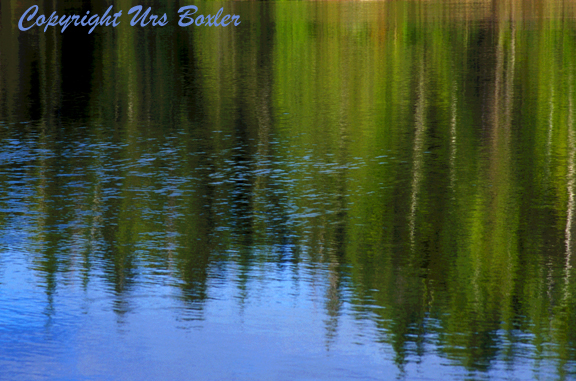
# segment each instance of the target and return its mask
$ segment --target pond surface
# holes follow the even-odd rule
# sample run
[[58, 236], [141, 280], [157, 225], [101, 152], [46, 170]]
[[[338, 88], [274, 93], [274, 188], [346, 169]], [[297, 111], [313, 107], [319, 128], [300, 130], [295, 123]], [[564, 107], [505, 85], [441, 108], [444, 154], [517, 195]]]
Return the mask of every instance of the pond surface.
[[[576, 375], [576, 115], [576, 9], [571, 1], [344, 2], [272, 2], [196, 3], [204, 15], [220, 9], [240, 16], [241, 25], [227, 28], [178, 27], [176, 14], [185, 3], [155, 4], [158, 13], [168, 13], [171, 22], [165, 27], [131, 27], [127, 19], [119, 27], [81, 28], [18, 31], [16, 22], [32, 2], [2, 0], [0, 39], [0, 380], [320, 380], [573, 379]], [[111, 2], [45, 2], [40, 12], [103, 13]], [[113, 6], [126, 12], [135, 2], [117, 0]]]

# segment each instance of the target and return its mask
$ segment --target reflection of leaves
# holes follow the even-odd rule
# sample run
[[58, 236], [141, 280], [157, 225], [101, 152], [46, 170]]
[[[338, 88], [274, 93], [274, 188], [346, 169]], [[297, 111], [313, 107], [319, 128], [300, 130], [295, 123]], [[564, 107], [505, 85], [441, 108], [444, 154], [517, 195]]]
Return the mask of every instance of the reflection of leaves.
[[[57, 131], [61, 109], [58, 81], [39, 81], [60, 72], [55, 37], [41, 37], [37, 49], [16, 49], [18, 40], [3, 28], [1, 68], [19, 75], [37, 98], [27, 104], [25, 85], [3, 81], [2, 113], [15, 109], [14, 101], [40, 108], [44, 121], [15, 129], [0, 128], [0, 228], [5, 229], [17, 215], [28, 213], [39, 252], [33, 265], [45, 278], [47, 294], [53, 294], [59, 283], [58, 273], [74, 267], [80, 257], [86, 278], [100, 270], [116, 295], [115, 310], [120, 316], [130, 310], [130, 292], [143, 273], [167, 272], [176, 280], [183, 299], [192, 310], [202, 310], [210, 295], [210, 277], [227, 277], [227, 265], [237, 265], [236, 280], [241, 298], [249, 298], [254, 268], [273, 261], [278, 271], [310, 264], [312, 277], [324, 280], [327, 341], [335, 339], [344, 302], [356, 303], [358, 318], [374, 320], [381, 340], [393, 346], [399, 367], [426, 354], [429, 341], [444, 355], [472, 371], [486, 372], [496, 360], [514, 358], [513, 341], [518, 330], [536, 358], [545, 359], [550, 349], [562, 362], [559, 373], [568, 372], [574, 363], [574, 274], [565, 241], [571, 219], [569, 183], [573, 126], [569, 120], [573, 98], [574, 25], [559, 16], [535, 21], [534, 28], [523, 28], [503, 5], [479, 11], [490, 23], [458, 18], [436, 3], [386, 2], [375, 12], [357, 12], [373, 5], [246, 4], [247, 20], [261, 20], [239, 34], [227, 29], [143, 29], [127, 27], [92, 37], [100, 43], [84, 47], [83, 62], [89, 62], [94, 76], [73, 84], [69, 75], [62, 78], [64, 89], [87, 87], [92, 93], [67, 112], [71, 120], [93, 119], [72, 135]], [[127, 9], [128, 2], [120, 1], [116, 7]], [[315, 271], [324, 264], [329, 271]]]

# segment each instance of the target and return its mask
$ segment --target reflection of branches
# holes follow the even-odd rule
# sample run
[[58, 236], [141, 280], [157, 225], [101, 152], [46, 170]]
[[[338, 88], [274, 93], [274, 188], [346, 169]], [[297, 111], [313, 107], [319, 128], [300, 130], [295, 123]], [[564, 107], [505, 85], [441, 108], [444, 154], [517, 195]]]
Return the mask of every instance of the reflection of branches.
[[573, 84], [572, 71], [570, 67], [568, 99], [568, 118], [567, 122], [568, 142], [567, 194], [568, 196], [565, 235], [565, 244], [564, 283], [562, 289], [562, 298], [558, 307], [558, 314], [554, 320], [556, 326], [555, 333], [558, 337], [560, 357], [557, 367], [559, 376], [559, 379], [565, 379], [567, 362], [571, 356], [567, 356], [563, 351], [572, 349], [569, 343], [573, 341], [572, 326], [570, 323], [573, 319], [573, 312], [571, 306], [573, 303], [572, 293], [570, 287], [570, 281], [572, 265], [571, 260], [573, 248], [573, 241], [572, 234], [575, 203], [575, 192], [576, 162], [576, 140], [574, 135], [573, 104]]
[[420, 68], [418, 92], [418, 98], [416, 106], [415, 125], [416, 129], [414, 141], [413, 158], [414, 165], [411, 189], [412, 189], [411, 197], [409, 221], [411, 250], [414, 250], [415, 242], [415, 224], [416, 212], [418, 205], [418, 194], [422, 175], [423, 155], [424, 137], [426, 129], [425, 118], [426, 101], [425, 86], [425, 81], [424, 62], [422, 62]]
[[549, 174], [550, 167], [551, 153], [552, 139], [554, 123], [553, 122], [555, 109], [554, 108], [555, 104], [554, 99], [555, 92], [554, 79], [554, 71], [552, 71], [550, 85], [550, 90], [549, 107], [550, 109], [548, 129], [547, 144], [546, 154], [547, 160], [546, 173]]
[[565, 237], [566, 256], [564, 282], [564, 297], [567, 301], [570, 297], [570, 292], [568, 287], [571, 267], [572, 241], [572, 223], [574, 212], [575, 197], [574, 193], [575, 177], [575, 160], [576, 152], [573, 121], [573, 105], [572, 98], [573, 96], [572, 81], [571, 75], [569, 80], [568, 117], [568, 144], [569, 148], [568, 165], [568, 181], [567, 185], [568, 201], [566, 222]]
[[[339, 321], [340, 308], [342, 303], [341, 298], [341, 280], [340, 267], [344, 254], [346, 242], [346, 220], [347, 216], [346, 201], [347, 162], [348, 160], [348, 136], [347, 132], [348, 126], [346, 119], [345, 111], [350, 109], [350, 104], [349, 100], [350, 92], [348, 79], [345, 74], [342, 77], [342, 85], [338, 145], [338, 161], [340, 161], [336, 179], [338, 191], [336, 197], [337, 217], [334, 240], [334, 245], [335, 253], [329, 252], [329, 265], [328, 288], [326, 296], [326, 306], [328, 317], [326, 322], [327, 336], [327, 346], [333, 340], [336, 334]], [[348, 74], [349, 62], [344, 62], [344, 68]]]
[[451, 105], [451, 113], [450, 136], [450, 186], [453, 192], [455, 192], [456, 172], [455, 164], [457, 152], [457, 106], [456, 85], [456, 81], [454, 81], [452, 86]]

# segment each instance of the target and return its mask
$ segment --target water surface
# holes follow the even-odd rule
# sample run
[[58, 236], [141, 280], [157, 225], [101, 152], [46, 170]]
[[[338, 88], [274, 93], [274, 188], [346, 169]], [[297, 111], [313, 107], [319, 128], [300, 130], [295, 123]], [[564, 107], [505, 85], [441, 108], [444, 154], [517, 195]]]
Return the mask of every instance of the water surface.
[[[576, 8], [569, 1], [439, 2], [270, 2], [196, 3], [207, 14], [221, 8], [241, 16], [241, 25], [233, 28], [179, 28], [174, 21], [165, 27], [98, 28], [91, 34], [82, 29], [19, 32], [16, 21], [32, 3], [2, 0], [0, 35], [0, 380], [191, 380], [570, 379], [576, 377], [576, 273], [574, 268], [576, 153], [575, 118]], [[104, 12], [109, 2], [51, 2], [41, 11]], [[176, 16], [180, 4], [154, 4], [158, 12]], [[114, 7], [127, 11], [136, 2], [117, 0]]]

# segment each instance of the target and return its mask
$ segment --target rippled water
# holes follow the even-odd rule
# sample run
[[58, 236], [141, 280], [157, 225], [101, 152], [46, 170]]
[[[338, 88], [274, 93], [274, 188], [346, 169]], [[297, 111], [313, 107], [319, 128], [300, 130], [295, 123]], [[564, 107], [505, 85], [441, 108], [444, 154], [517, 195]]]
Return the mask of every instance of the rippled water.
[[[0, 380], [197, 380], [570, 379], [576, 377], [576, 287], [574, 261], [576, 158], [575, 113], [576, 9], [570, 1], [437, 2], [272, 2], [196, 3], [207, 13], [224, 10], [242, 16], [237, 28], [130, 27], [81, 29], [18, 32], [17, 19], [32, 3], [2, 0], [0, 39]], [[52, 2], [41, 11], [104, 12], [108, 2]], [[158, 12], [176, 16], [180, 4], [155, 4]], [[136, 3], [118, 0], [113, 6], [127, 10]]]

